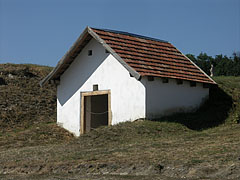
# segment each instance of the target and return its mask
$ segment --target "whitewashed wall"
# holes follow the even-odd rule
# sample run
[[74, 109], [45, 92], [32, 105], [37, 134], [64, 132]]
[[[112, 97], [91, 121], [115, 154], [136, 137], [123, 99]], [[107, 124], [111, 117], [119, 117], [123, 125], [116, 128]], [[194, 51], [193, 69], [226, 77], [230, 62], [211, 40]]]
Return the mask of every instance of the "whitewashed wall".
[[[71, 65], [60, 78], [60, 84], [57, 88], [57, 123], [62, 126], [79, 137], [80, 123], [80, 103], [81, 101], [80, 92], [93, 91], [93, 84], [98, 84], [99, 90], [111, 90], [112, 125], [113, 124], [145, 117], [145, 87], [141, 82], [130, 76], [128, 71], [110, 54], [105, 53], [105, 49], [96, 40], [92, 39], [77, 57]], [[88, 50], [93, 50], [93, 56], [88, 56]]]
[[[80, 136], [80, 107], [81, 101], [80, 92], [93, 91], [93, 84], [98, 84], [99, 90], [111, 90], [112, 125], [121, 122], [134, 120], [140, 118], [154, 118], [180, 111], [188, 111], [196, 109], [208, 96], [209, 92], [209, 89], [203, 88], [201, 83], [197, 83], [197, 87], [190, 87], [189, 82], [185, 81], [182, 85], [177, 85], [176, 81], [170, 78], [169, 83], [162, 83], [161, 79], [156, 77], [154, 81], [148, 81], [146, 77], [142, 77], [141, 81], [137, 81], [134, 77], [130, 77], [129, 72], [110, 54], [105, 53], [105, 48], [95, 40], [93, 38], [86, 46], [71, 65], [64, 73], [61, 77], [60, 84], [57, 88], [57, 123], [77, 136]], [[93, 56], [88, 56], [88, 50], [93, 50]]]
[[189, 81], [183, 81], [183, 84], [179, 85], [177, 84], [175, 79], [169, 79], [169, 83], [162, 83], [161, 78], [155, 78], [154, 81], [148, 81], [147, 78], [142, 78], [142, 82], [146, 88], [146, 118], [156, 118], [160, 117], [164, 115], [168, 115], [177, 112], [184, 112], [196, 110], [209, 96], [209, 88], [203, 88], [203, 83], [197, 83], [195, 87], [190, 87]]

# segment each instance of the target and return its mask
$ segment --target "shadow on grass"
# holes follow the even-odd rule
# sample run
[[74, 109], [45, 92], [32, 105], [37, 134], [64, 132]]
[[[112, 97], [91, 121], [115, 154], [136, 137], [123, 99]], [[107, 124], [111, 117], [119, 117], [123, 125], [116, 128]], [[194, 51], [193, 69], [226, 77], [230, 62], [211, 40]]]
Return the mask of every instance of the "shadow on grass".
[[232, 97], [225, 93], [222, 89], [217, 86], [212, 86], [210, 89], [210, 97], [196, 112], [188, 113], [177, 113], [173, 115], [160, 118], [161, 119], [156, 119], [153, 121], [168, 122], [173, 122], [180, 123], [193, 130], [202, 130], [210, 128], [215, 127], [223, 123], [224, 123], [227, 118], [232, 107], [233, 102]]

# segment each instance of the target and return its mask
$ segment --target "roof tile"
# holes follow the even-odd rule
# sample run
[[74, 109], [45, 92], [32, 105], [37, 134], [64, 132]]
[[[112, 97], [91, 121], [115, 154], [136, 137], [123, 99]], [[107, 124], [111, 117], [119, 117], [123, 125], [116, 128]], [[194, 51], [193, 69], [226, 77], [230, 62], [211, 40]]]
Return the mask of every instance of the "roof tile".
[[204, 73], [192, 62], [187, 58], [176, 48], [169, 42], [146, 37], [117, 31], [97, 29], [92, 28], [95, 33], [103, 40], [131, 67], [142, 76], [151, 76], [172, 78], [198, 82], [215, 84], [215, 82]]

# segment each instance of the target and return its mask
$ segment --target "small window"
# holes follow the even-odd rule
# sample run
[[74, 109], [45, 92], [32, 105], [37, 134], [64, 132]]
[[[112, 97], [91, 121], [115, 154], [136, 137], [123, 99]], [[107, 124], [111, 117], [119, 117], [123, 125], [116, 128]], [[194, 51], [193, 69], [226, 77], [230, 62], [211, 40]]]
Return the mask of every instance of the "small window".
[[98, 84], [94, 84], [96, 85], [93, 85], [93, 91], [98, 91]]
[[168, 78], [162, 78], [162, 83], [168, 83], [168, 81], [169, 83]]
[[203, 83], [203, 88], [210, 88], [210, 85], [206, 83]]
[[92, 56], [92, 50], [88, 50], [88, 56]]
[[108, 53], [110, 52], [106, 49], [105, 48], [105, 53], [109, 54]]
[[192, 81], [190, 81], [190, 87], [196, 87], [196, 82]]
[[148, 81], [154, 81], [154, 77], [152, 76], [148, 76]]
[[178, 85], [179, 85], [183, 84], [183, 80], [179, 79], [176, 80]]

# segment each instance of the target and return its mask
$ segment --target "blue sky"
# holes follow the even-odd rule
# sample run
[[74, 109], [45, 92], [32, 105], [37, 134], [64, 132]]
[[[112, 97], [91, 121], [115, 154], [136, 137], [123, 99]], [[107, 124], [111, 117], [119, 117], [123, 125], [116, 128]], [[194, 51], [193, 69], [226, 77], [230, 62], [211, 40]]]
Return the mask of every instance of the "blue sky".
[[197, 55], [201, 52], [205, 52], [210, 55], [214, 56], [220, 54], [231, 56], [234, 51], [240, 51], [240, 0], [0, 0], [0, 63], [28, 63], [55, 66], [60, 59], [75, 41], [86, 26], [124, 31], [156, 38], [169, 41], [185, 54], [190, 53]]

